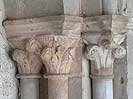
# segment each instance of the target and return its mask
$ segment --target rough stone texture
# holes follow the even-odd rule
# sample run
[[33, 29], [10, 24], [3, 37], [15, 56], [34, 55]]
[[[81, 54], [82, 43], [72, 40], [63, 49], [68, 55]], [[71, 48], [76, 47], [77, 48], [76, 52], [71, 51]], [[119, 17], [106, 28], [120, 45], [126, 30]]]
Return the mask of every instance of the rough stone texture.
[[38, 79], [21, 79], [20, 84], [21, 82], [21, 88], [20, 86], [21, 90], [20, 88], [21, 92], [21, 99], [40, 99], [39, 96], [39, 83]]
[[80, 12], [81, 16], [86, 16], [84, 17], [89, 16], [95, 16], [102, 15], [102, 0], [81, 0], [81, 11]]
[[3, 0], [5, 5], [5, 11], [8, 19], [19, 19], [26, 18], [37, 17], [46, 16], [59, 15], [64, 13], [63, 6], [63, 0], [53, 0], [55, 1], [51, 0], [9, 0], [11, 1], [7, 0]]
[[6, 30], [7, 34], [7, 38], [14, 37], [36, 37], [34, 36], [39, 35], [43, 34], [46, 35], [53, 34], [60, 35], [60, 34], [68, 36], [80, 36], [81, 32], [82, 18], [80, 17], [64, 15], [60, 15], [58, 16], [53, 16], [47, 17], [35, 18], [20, 20], [15, 20], [11, 21], [11, 20], [4, 23]]
[[0, 84], [0, 99], [17, 99], [18, 93], [17, 85], [17, 81], [15, 77], [16, 69], [12, 61], [11, 62], [11, 57], [10, 59], [8, 52], [9, 54], [9, 45], [8, 47], [7, 43], [5, 39], [4, 40], [1, 34], [0, 35], [0, 61], [1, 59], [0, 64], [0, 77], [1, 75]]
[[[127, 84], [128, 79], [127, 78], [128, 71], [127, 70], [127, 56], [121, 59], [116, 59], [114, 63], [114, 83], [113, 81], [114, 85], [114, 99], [128, 99]], [[126, 49], [126, 39], [123, 44], [122, 42], [123, 47], [124, 45]]]
[[[8, 19], [17, 19], [28, 18], [37, 17], [46, 16], [61, 15], [65, 14], [66, 15], [83, 16], [102, 15], [102, 0], [53, 0], [20, 0], [4, 0], [6, 14]], [[94, 4], [95, 6], [95, 7], [93, 6]], [[10, 6], [11, 5], [13, 6]]]
[[131, 32], [128, 32], [127, 39], [127, 49], [128, 55], [127, 53], [127, 58], [128, 66], [127, 64], [128, 68], [128, 74], [127, 72], [128, 76], [128, 84], [127, 82], [128, 86], [128, 99], [132, 99], [133, 97], [133, 71], [132, 73], [133, 69], [133, 65], [132, 67], [133, 63], [133, 31], [129, 31]]
[[111, 14], [116, 15], [126, 15], [127, 13], [127, 9], [128, 11], [127, 6], [128, 8], [127, 4], [129, 0], [103, 0], [103, 13], [105, 14], [109, 14], [113, 15]]
[[15, 77], [16, 70], [15, 66], [10, 57], [9, 52], [10, 48], [9, 50], [9, 46], [5, 37], [6, 37], [5, 35], [5, 31], [2, 25], [2, 24], [4, 17], [4, 11], [3, 6], [4, 8], [2, 0], [0, 0], [0, 99], [18, 99], [18, 94], [17, 81]]

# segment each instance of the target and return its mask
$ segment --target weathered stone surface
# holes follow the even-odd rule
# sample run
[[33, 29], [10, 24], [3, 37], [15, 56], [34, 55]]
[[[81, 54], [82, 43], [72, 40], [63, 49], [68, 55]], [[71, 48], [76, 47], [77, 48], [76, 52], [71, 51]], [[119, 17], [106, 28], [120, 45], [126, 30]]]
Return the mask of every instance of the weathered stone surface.
[[127, 15], [127, 14], [128, 8], [127, 10], [128, 6], [129, 5], [127, 5], [130, 0], [103, 0], [103, 14], [107, 14], [116, 15]]
[[76, 38], [59, 36], [45, 36], [42, 38], [43, 42], [43, 43], [48, 42], [46, 46], [47, 47], [43, 49], [41, 57], [43, 61], [44, 65], [45, 64], [47, 71], [48, 74], [66, 74], [70, 73], [70, 69], [72, 65], [72, 63], [75, 61], [72, 59], [76, 58], [75, 56], [75, 52], [76, 46], [77, 48], [80, 43], [80, 39]]
[[42, 46], [41, 47], [41, 43], [40, 45], [39, 42], [33, 39], [30, 40], [24, 43], [27, 43], [23, 46], [25, 50], [23, 50], [15, 49], [14, 53], [13, 54], [13, 58], [18, 64], [18, 69], [20, 74], [39, 74], [42, 67], [43, 66], [40, 55]]
[[52, 34], [61, 35], [59, 34], [70, 36], [80, 36], [81, 32], [82, 18], [80, 17], [70, 16], [66, 16], [62, 15], [60, 16], [54, 16], [46, 17], [36, 18], [30, 19], [18, 20], [9, 21], [5, 22], [5, 29], [6, 27], [7, 36], [8, 38], [13, 37], [24, 37], [22, 38], [27, 37], [25, 38], [30, 37], [36, 37], [34, 36], [39, 35], [46, 34], [44, 35]]
[[27, 18], [38, 17], [47, 16], [58, 15], [62, 15], [64, 13], [63, 0], [53, 0], [55, 1], [51, 0], [9, 0], [11, 1], [7, 0], [2, 0], [4, 1], [5, 9], [6, 14], [8, 19], [18, 19]]
[[132, 68], [133, 60], [132, 62], [133, 54], [133, 41], [132, 43], [133, 39], [132, 41], [133, 36], [132, 32], [133, 34], [133, 31], [129, 31], [127, 37], [127, 51], [128, 49], [127, 56], [127, 64], [128, 62], [127, 69], [128, 71], [127, 76], [128, 80], [127, 84], [128, 94], [128, 99], [132, 99], [133, 95], [132, 92], [133, 94], [133, 89], [132, 91], [133, 87], [133, 71], [132, 73], [133, 67]]
[[81, 12], [80, 10], [81, 15], [86, 17], [91, 16], [95, 16], [102, 15], [103, 7], [102, 9], [103, 4], [102, 6], [102, 0], [81, 0]]
[[[91, 74], [93, 89], [93, 98], [96, 99], [113, 99], [113, 84], [114, 72], [113, 74], [114, 62], [115, 58], [121, 58], [125, 57], [126, 53], [126, 49], [124, 47], [120, 46], [124, 41], [126, 36], [125, 35], [127, 31], [127, 27], [128, 19], [125, 17], [121, 17], [116, 16], [110, 17], [106, 16], [108, 17], [100, 17], [99, 19], [91, 18], [93, 19], [88, 18], [86, 22], [87, 24], [87, 22], [92, 25], [88, 25], [87, 31], [88, 35], [82, 37], [87, 41], [83, 41], [86, 43], [87, 47], [87, 51], [86, 55], [89, 60], [91, 60]], [[107, 18], [111, 20], [109, 20], [108, 26], [105, 25], [107, 20], [106, 20]], [[89, 39], [89, 35], [92, 39], [93, 39], [97, 40], [94, 42]], [[102, 25], [98, 25], [95, 23], [103, 24], [101, 28], [99, 27]], [[94, 26], [95, 28], [94, 30], [90, 27], [89, 26]], [[95, 37], [95, 34], [97, 34], [98, 36], [98, 32], [99, 34], [99, 36]], [[123, 22], [119, 20], [124, 19]], [[100, 20], [98, 21], [95, 20]], [[99, 32], [97, 31], [101, 31]]]
[[69, 85], [68, 84], [69, 74], [71, 78], [71, 74], [70, 72], [72, 65], [75, 61], [74, 61], [76, 53], [76, 50], [75, 50], [79, 45], [80, 47], [80, 38], [76, 38], [64, 36], [45, 36], [38, 39], [43, 42], [40, 42], [47, 47], [45, 47], [43, 49], [41, 57], [45, 66], [47, 70], [48, 76], [48, 98], [51, 99], [69, 99], [69, 93], [68, 89]]
[[1, 5], [2, 3], [0, 0], [0, 99], [16, 99], [18, 98], [18, 94], [17, 81], [15, 77], [16, 69], [14, 64], [11, 59], [9, 55], [9, 51], [10, 49], [6, 39], [5, 38], [5, 31], [3, 26], [2, 25], [3, 19], [4, 19], [3, 15], [4, 15], [1, 9]]
[[[17, 62], [19, 73], [17, 76], [19, 79], [20, 77], [21, 91], [21, 98], [24, 99], [28, 99], [30, 98], [35, 99], [39, 99], [39, 81], [40, 75], [39, 75], [42, 68], [43, 64], [41, 60], [41, 57], [40, 56], [42, 47], [40, 43], [36, 40], [34, 39], [30, 39], [25, 41], [21, 41], [23, 42], [23, 46], [22, 46], [17, 49], [14, 44], [14, 48], [13, 59]], [[21, 45], [21, 43], [17, 43], [17, 45]], [[17, 40], [15, 40], [14, 43], [17, 42]], [[11, 43], [13, 43], [12, 41]]]

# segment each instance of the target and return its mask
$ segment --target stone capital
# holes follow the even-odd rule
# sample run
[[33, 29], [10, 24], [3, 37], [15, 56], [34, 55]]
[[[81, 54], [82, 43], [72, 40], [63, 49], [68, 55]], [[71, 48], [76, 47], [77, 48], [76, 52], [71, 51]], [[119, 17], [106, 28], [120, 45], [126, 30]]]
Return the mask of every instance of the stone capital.
[[102, 43], [102, 42], [107, 44], [107, 43], [112, 47], [119, 46], [125, 39], [127, 31], [128, 33], [128, 28], [127, 28], [129, 20], [128, 21], [128, 17], [124, 16], [114, 15], [102, 15], [104, 16], [99, 16], [84, 18], [83, 32], [82, 37], [90, 43], [93, 44], [99, 44], [99, 42]]
[[120, 46], [118, 46], [114, 48], [105, 48], [101, 46], [94, 45], [90, 45], [90, 47], [88, 44], [87, 49], [86, 55], [89, 60], [91, 60], [92, 70], [91, 68], [92, 75], [113, 75], [113, 67], [114, 61], [117, 57], [117, 59], [119, 58], [123, 58], [126, 54], [126, 49], [124, 47]]
[[42, 51], [41, 58], [42, 59], [45, 66], [47, 70], [47, 73], [52, 75], [53, 74], [59, 75], [62, 74], [68, 74], [70, 73], [70, 69], [74, 61], [75, 56], [76, 52], [76, 48], [79, 46], [80, 42], [80, 38], [63, 36], [45, 36], [41, 39], [45, 42], [49, 42], [46, 44], [46, 48], [45, 46]]
[[[40, 55], [42, 46], [41, 45], [37, 40], [33, 39], [28, 39], [30, 40], [25, 41], [23, 45], [23, 48], [19, 47], [21, 48], [15, 48], [13, 55], [13, 59], [17, 62], [18, 66], [19, 73], [22, 74], [26, 75], [29, 74], [39, 74], [43, 64], [41, 60], [41, 59]], [[20, 45], [22, 44], [20, 43], [19, 43]]]
[[40, 35], [42, 36], [37, 36], [34, 38], [13, 38], [9, 40], [11, 43], [13, 48], [15, 49], [13, 55], [13, 59], [18, 63], [19, 69], [20, 74], [35, 74], [40, 72], [42, 66], [44, 65], [46, 69], [48, 74], [56, 74], [54, 75], [66, 74], [70, 73], [70, 69], [74, 61], [74, 59], [76, 55], [76, 50], [80, 45], [81, 47], [81, 42], [80, 37], [71, 37], [65, 36], [47, 35]]

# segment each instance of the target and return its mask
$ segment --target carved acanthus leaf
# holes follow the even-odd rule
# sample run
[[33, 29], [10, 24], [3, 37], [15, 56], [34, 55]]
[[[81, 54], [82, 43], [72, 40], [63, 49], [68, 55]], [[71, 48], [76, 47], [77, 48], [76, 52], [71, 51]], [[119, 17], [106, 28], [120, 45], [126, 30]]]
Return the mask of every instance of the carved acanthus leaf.
[[41, 49], [41, 44], [39, 44], [39, 42], [33, 39], [29, 40], [27, 43], [26, 41], [25, 50], [23, 50], [15, 49], [14, 53], [13, 54], [13, 59], [18, 63], [18, 67], [20, 74], [33, 74], [33, 73], [35, 74], [40, 72], [42, 65], [43, 65], [41, 60], [39, 52], [40, 54], [41, 52], [40, 53]]
[[48, 73], [53, 74], [69, 73], [70, 72], [70, 68], [73, 62], [73, 59], [75, 55], [76, 48], [79, 43], [79, 40], [81, 39], [73, 38], [66, 37], [60, 36], [53, 36], [49, 37], [53, 39], [48, 39], [50, 40], [47, 47], [45, 48], [44, 49], [42, 53], [41, 57], [43, 61], [43, 62], [45, 65]]

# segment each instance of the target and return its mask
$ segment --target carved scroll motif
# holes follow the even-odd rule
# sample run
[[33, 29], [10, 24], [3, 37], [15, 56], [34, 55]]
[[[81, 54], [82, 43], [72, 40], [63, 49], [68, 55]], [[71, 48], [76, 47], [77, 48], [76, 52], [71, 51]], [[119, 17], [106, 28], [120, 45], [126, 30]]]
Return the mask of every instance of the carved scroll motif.
[[119, 45], [124, 41], [125, 37], [125, 34], [117, 33], [117, 35], [113, 36], [111, 36], [115, 34], [110, 35], [112, 34], [108, 33], [103, 33], [99, 39], [99, 41], [97, 45], [87, 45], [87, 54], [86, 54], [88, 59], [92, 60], [91, 62], [93, 66], [91, 70], [92, 70], [92, 73], [105, 75], [110, 74], [108, 75], [113, 74], [113, 65], [115, 58], [123, 58], [126, 54], [126, 49], [123, 47]]
[[88, 46], [88, 49], [87, 49], [89, 53], [88, 52], [88, 57], [91, 61], [92, 60], [96, 62], [97, 69], [98, 69], [102, 68], [100, 67], [106, 68], [110, 67], [109, 68], [113, 67], [113, 62], [115, 58], [122, 58], [126, 55], [126, 51], [125, 48], [124, 48], [121, 46], [118, 47], [113, 49], [114, 50], [110, 49], [106, 49], [102, 47], [96, 46], [95, 45], [90, 48]]

